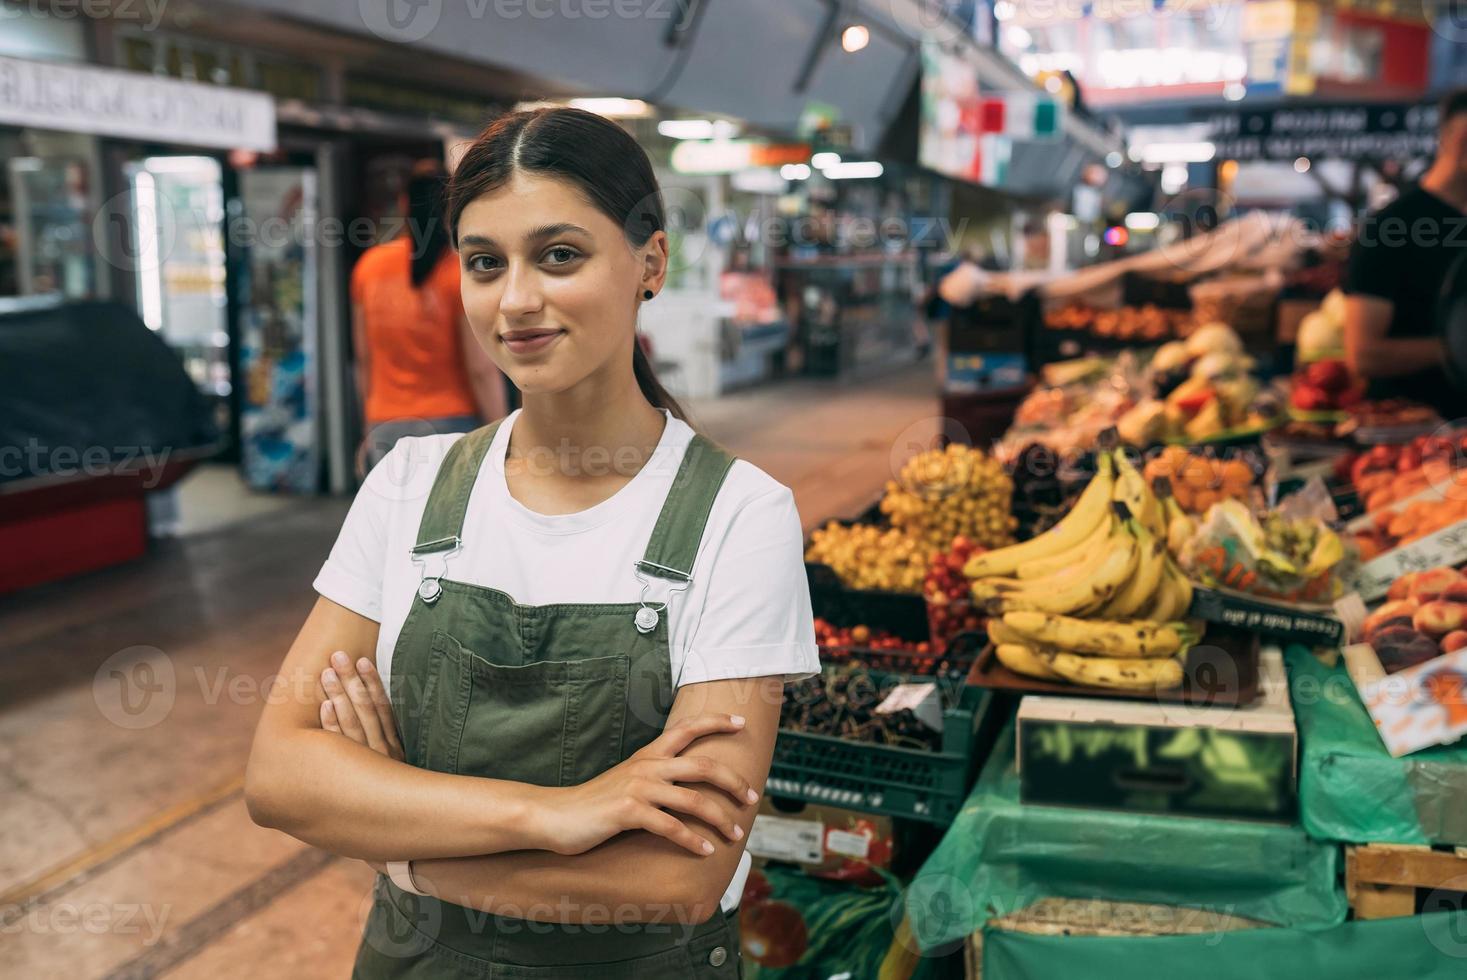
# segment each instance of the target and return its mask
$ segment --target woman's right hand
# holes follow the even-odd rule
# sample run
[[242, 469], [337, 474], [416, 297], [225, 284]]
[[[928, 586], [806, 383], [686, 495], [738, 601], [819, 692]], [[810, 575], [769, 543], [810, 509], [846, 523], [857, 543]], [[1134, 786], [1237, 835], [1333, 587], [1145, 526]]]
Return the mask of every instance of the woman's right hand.
[[[719, 830], [730, 841], [740, 840], [744, 834], [736, 822], [740, 810], [757, 802], [758, 793], [730, 766], [706, 756], [680, 755], [694, 740], [708, 735], [734, 733], [743, 729], [744, 718], [726, 714], [707, 714], [680, 721], [642, 749], [611, 769], [580, 785], [559, 790], [546, 815], [547, 849], [563, 855], [580, 854], [624, 831], [641, 829], [663, 837], [702, 857], [714, 852], [713, 844], [668, 810], [690, 815]], [[722, 791], [716, 799], [680, 783], [706, 783]], [[723, 793], [735, 803], [731, 807]]]

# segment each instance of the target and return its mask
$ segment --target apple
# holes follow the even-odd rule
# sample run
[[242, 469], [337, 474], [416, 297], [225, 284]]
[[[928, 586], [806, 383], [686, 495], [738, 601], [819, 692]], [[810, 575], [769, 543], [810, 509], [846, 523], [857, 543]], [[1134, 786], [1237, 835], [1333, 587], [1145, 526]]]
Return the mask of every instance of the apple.
[[1350, 386], [1352, 379], [1347, 365], [1341, 359], [1325, 359], [1311, 363], [1305, 370], [1304, 377], [1309, 384], [1330, 394], [1342, 391]]
[[1463, 627], [1467, 622], [1467, 607], [1454, 602], [1435, 600], [1423, 604], [1413, 616], [1412, 625], [1416, 630], [1434, 638], [1440, 638]]
[[1451, 632], [1441, 639], [1439, 646], [1443, 654], [1452, 653], [1467, 647], [1467, 630], [1460, 629]]
[[1440, 598], [1447, 588], [1454, 583], [1462, 581], [1462, 575], [1451, 567], [1438, 567], [1419, 573], [1415, 578], [1409, 590], [1409, 596], [1424, 602]]
[[1370, 641], [1387, 673], [1393, 673], [1417, 665], [1440, 655], [1440, 650], [1435, 640], [1411, 628], [1394, 628], [1381, 631]]
[[1458, 581], [1451, 583], [1443, 590], [1439, 598], [1446, 601], [1467, 604], [1467, 576]]
[[1364, 635], [1367, 641], [1376, 633], [1390, 626], [1398, 625], [1394, 620], [1404, 620], [1408, 626], [1420, 606], [1420, 602], [1412, 597], [1402, 600], [1387, 602], [1367, 618], [1364, 625]]
[[1330, 394], [1323, 389], [1306, 382], [1295, 384], [1290, 401], [1294, 407], [1303, 411], [1314, 411], [1327, 410], [1332, 407], [1332, 400]]

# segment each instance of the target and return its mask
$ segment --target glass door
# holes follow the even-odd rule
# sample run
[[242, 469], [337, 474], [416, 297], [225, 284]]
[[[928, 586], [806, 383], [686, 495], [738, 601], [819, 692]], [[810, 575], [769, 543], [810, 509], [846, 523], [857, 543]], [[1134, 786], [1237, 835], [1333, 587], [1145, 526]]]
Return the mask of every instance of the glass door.
[[240, 399], [241, 460], [246, 483], [255, 489], [312, 494], [318, 489], [321, 461], [317, 381], [319, 332], [317, 222], [319, 203], [317, 172], [312, 166], [260, 165], [238, 173], [238, 199], [231, 202], [231, 244], [239, 249], [235, 265], [240, 277], [237, 287], [239, 370], [243, 386]]

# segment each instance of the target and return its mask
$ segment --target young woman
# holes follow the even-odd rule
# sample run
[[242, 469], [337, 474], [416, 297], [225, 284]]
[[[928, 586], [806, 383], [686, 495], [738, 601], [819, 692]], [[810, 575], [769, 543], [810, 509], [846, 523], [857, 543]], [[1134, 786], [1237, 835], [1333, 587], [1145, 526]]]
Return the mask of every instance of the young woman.
[[463, 303], [477, 340], [523, 393], [523, 409], [471, 434], [405, 438], [368, 477], [315, 584], [321, 596], [290, 651], [257, 732], [247, 771], [246, 795], [253, 820], [335, 853], [367, 860], [381, 871], [356, 963], [355, 977], [733, 978], [740, 973], [736, 907], [750, 863], [743, 849], [771, 759], [784, 681], [818, 670], [798, 516], [789, 489], [692, 431], [634, 343], [637, 309], [663, 287], [669, 259], [662, 206], [649, 159], [618, 125], [577, 109], [543, 109], [502, 116], [473, 143], [450, 181], [449, 216], [463, 271]]
[[368, 249], [354, 267], [350, 284], [358, 396], [364, 410], [366, 433], [358, 453], [358, 476], [375, 466], [402, 436], [467, 432], [504, 415], [508, 405], [503, 375], [475, 339], [461, 307], [459, 262], [451, 247], [442, 206], [444, 176], [436, 161], [422, 161], [409, 178], [401, 206], [407, 222], [401, 234], [389, 242]]

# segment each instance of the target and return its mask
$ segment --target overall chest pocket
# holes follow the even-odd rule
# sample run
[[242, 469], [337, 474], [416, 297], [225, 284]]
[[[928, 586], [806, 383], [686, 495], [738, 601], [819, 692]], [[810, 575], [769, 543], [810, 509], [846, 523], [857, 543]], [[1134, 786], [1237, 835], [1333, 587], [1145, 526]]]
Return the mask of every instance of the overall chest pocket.
[[589, 780], [622, 760], [630, 658], [624, 655], [501, 666], [469, 650], [444, 631], [433, 632], [431, 660], [415, 764], [432, 770], [550, 786], [575, 785]]

